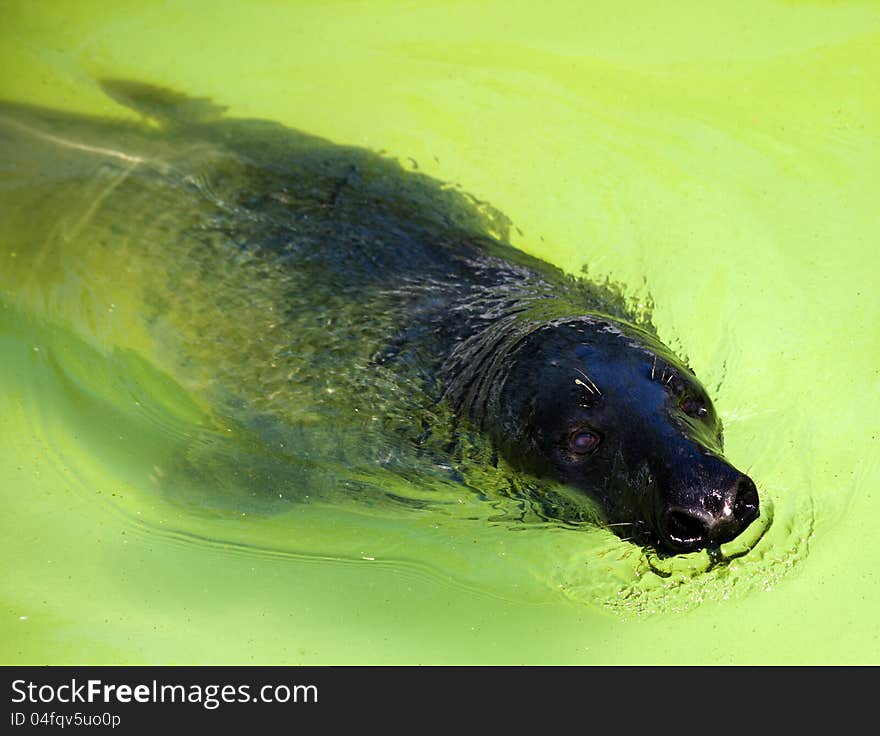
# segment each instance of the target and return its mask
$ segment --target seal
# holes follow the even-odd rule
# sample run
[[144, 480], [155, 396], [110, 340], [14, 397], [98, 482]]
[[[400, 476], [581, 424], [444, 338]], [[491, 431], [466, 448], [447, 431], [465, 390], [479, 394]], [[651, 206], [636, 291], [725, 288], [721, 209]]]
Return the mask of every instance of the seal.
[[[382, 155], [335, 143], [266, 121], [229, 118], [213, 102], [134, 82], [104, 79], [102, 86], [113, 99], [141, 114], [143, 123], [73, 115], [8, 103], [0, 106], [0, 142], [7, 152], [57, 170], [57, 184], [82, 199], [75, 229], [96, 241], [134, 232], [145, 250], [161, 243], [162, 258], [173, 264], [195, 259], [200, 277], [185, 281], [169, 266], [167, 293], [185, 294], [236, 272], [214, 291], [220, 305], [234, 290], [241, 298], [192, 340], [190, 362], [199, 361], [196, 341], [217, 352], [221, 339], [208, 333], [221, 321], [243, 321], [248, 300], [258, 301], [262, 282], [273, 282], [272, 335], [242, 328], [239, 366], [254, 362], [249, 425], [268, 435], [266, 415], [285, 415], [300, 437], [300, 460], [337, 452], [348, 463], [402, 467], [427, 461], [460, 478], [456, 457], [463, 438], [475, 433], [492, 447], [487, 462], [505, 462], [515, 472], [540, 481], [528, 491], [547, 516], [567, 520], [581, 519], [580, 501], [617, 535], [670, 554], [717, 547], [739, 535], [760, 513], [755, 483], [723, 457], [722, 424], [706, 391], [686, 364], [661, 343], [649, 322], [629, 308], [621, 290], [572, 276], [509, 245], [507, 219], [488, 205]], [[170, 296], [153, 316], [166, 321]], [[227, 381], [227, 394], [235, 395], [240, 378]], [[236, 340], [223, 339], [224, 349], [235, 350]]]

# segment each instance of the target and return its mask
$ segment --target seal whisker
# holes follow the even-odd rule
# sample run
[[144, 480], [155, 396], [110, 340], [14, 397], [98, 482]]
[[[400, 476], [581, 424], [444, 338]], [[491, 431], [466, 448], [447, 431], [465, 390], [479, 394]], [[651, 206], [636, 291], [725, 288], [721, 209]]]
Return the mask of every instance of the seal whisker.
[[658, 356], [654, 355], [652, 364], [651, 375], [651, 381], [654, 381], [655, 377], [655, 373], [657, 357]]
[[583, 386], [592, 393], [596, 394], [601, 395], [601, 391], [600, 391], [595, 383], [589, 376], [579, 369], [575, 368], [575, 369], [590, 385], [588, 386], [578, 379], [575, 379], [575, 383]]

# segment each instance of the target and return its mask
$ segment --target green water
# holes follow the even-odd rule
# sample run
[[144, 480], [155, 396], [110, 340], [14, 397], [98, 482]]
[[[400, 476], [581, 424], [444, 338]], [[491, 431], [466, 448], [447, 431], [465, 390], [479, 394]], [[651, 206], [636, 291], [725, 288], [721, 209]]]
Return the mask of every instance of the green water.
[[[182, 447], [215, 448], [219, 431], [196, 376], [170, 369], [164, 343], [143, 321], [140, 283], [154, 273], [128, 269], [137, 233], [118, 252], [87, 243], [63, 200], [33, 201], [0, 229], [0, 486], [6, 510], [0, 523], [4, 549], [0, 659], [4, 663], [688, 663], [865, 662], [880, 661], [876, 489], [880, 476], [876, 418], [880, 403], [878, 263], [880, 9], [873, 2], [678, 3], [673, 13], [655, 3], [499, 3], [118, 3], [42, 4], [5, 2], [0, 37], [0, 97], [77, 112], [132, 117], [103, 94], [93, 80], [108, 76], [137, 79], [212, 98], [236, 116], [266, 118], [337, 141], [386, 151], [491, 203], [513, 219], [513, 244], [568, 269], [627, 283], [635, 299], [652, 297], [654, 324], [708, 385], [725, 424], [727, 456], [755, 479], [774, 521], [753, 551], [723, 567], [701, 572], [699, 559], [672, 563], [672, 576], [658, 577], [638, 550], [610, 535], [500, 519], [464, 489], [443, 511], [391, 511], [315, 502], [270, 515], [220, 508], [206, 514], [163, 493]], [[29, 233], [61, 210], [74, 257], [60, 263], [23, 248]]]

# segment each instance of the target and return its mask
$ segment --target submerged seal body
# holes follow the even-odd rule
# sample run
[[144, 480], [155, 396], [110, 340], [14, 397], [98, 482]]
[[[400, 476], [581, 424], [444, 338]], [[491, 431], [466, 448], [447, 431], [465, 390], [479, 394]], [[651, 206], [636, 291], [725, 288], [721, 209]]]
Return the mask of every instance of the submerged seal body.
[[[197, 259], [200, 278], [181, 282], [170, 268], [168, 292], [183, 293], [211, 280], [214, 262], [242, 264], [240, 274], [266, 276], [269, 263], [277, 297], [270, 351], [264, 359], [248, 346], [241, 353], [261, 366], [256, 417], [301, 408], [297, 425], [323, 453], [336, 451], [387, 465], [406, 452], [454, 456], [457, 433], [471, 427], [517, 472], [556, 484], [600, 509], [604, 521], [619, 535], [674, 553], [717, 546], [735, 537], [759, 515], [756, 485], [723, 458], [721, 424], [707, 393], [690, 370], [628, 311], [620, 293], [569, 275], [504, 243], [506, 219], [487, 206], [378, 154], [330, 142], [262, 121], [226, 119], [213, 104], [136, 83], [109, 81], [103, 85], [112, 96], [147, 117], [152, 125], [108, 121], [12, 105], [0, 106], [0, 145], [5, 137], [8, 155], [23, 148], [57, 170], [69, 189], [93, 186], [75, 227], [138, 235], [145, 248], [161, 240], [168, 259]], [[245, 296], [222, 318], [237, 321], [259, 283], [242, 286], [243, 276], [228, 285]], [[547, 514], [567, 519], [569, 506], [547, 503]], [[260, 347], [270, 340], [241, 331], [243, 344]], [[344, 402], [333, 397], [338, 386], [349, 388]], [[437, 465], [454, 470], [454, 460], [441, 458]], [[203, 339], [219, 351], [219, 339]]]

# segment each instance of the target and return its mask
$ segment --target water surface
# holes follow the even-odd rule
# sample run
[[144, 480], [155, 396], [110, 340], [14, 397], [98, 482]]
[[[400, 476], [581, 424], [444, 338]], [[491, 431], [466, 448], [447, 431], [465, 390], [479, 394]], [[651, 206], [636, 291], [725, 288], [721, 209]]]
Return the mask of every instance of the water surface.
[[[179, 472], [181, 450], [216, 460], [229, 445], [204, 386], [211, 372], [177, 370], [167, 338], [145, 319], [144, 286], [162, 265], [130, 267], [148, 223], [142, 212], [121, 221], [124, 249], [88, 242], [88, 214], [65, 199], [3, 200], [18, 214], [0, 227], [0, 491], [6, 504], [0, 654], [4, 663], [353, 663], [878, 662], [876, 526], [878, 367], [877, 234], [880, 12], [870, 3], [684, 4], [673, 13], [642, 2], [623, 14], [612, 4], [440, 3], [342, 3], [94, 4], [63, 10], [9, 2], [0, 45], [0, 97], [94, 115], [135, 117], [100, 92], [96, 78], [128, 77], [211, 98], [237, 116], [266, 118], [343, 143], [380, 150], [494, 205], [513, 220], [512, 243], [568, 270], [623, 282], [634, 300], [651, 301], [658, 333], [688, 359], [711, 392], [725, 424], [727, 456], [754, 478], [773, 511], [773, 525], [753, 550], [727, 565], [703, 571], [699, 559], [670, 562], [660, 577], [642, 552], [606, 533], [517, 520], [509, 507], [491, 508], [464, 488], [440, 509], [372, 508], [317, 502], [269, 512], [244, 504], [252, 483], [225, 482], [228, 504], [218, 504], [209, 484]], [[258, 298], [235, 324], [259, 332], [267, 315]], [[34, 234], [53, 216], [68, 229], [52, 231], [52, 249], [34, 248]], [[5, 168], [3, 181], [38, 174]]]

